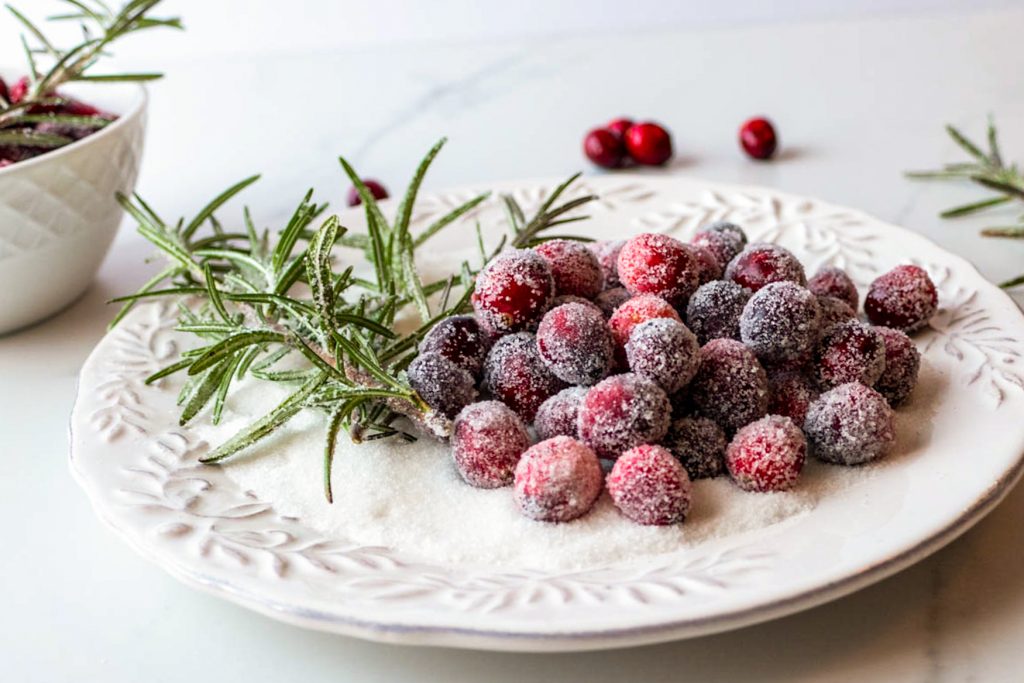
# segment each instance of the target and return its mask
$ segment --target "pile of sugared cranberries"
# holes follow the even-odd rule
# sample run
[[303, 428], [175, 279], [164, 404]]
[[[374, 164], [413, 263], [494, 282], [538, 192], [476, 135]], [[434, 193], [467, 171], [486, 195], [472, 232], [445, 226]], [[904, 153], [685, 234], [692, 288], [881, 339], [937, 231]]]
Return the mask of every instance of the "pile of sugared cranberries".
[[635, 123], [628, 118], [619, 118], [609, 122], [606, 126], [593, 129], [586, 134], [583, 141], [583, 152], [591, 162], [603, 168], [613, 169], [632, 163], [655, 166], [662, 165], [672, 157], [673, 151], [671, 136], [663, 126], [652, 122]]
[[419, 354], [406, 369], [409, 384], [440, 419], [455, 417], [451, 442], [456, 470], [468, 484], [489, 489], [514, 484], [514, 501], [524, 515], [539, 522], [566, 522], [587, 514], [606, 487], [610, 501], [627, 519], [646, 525], [676, 524], [686, 519], [698, 480], [727, 475], [744, 491], [784, 491], [796, 486], [808, 454], [826, 463], [857, 465], [884, 457], [895, 441], [893, 408], [909, 400], [920, 370], [920, 354], [906, 332], [925, 326], [937, 307], [936, 289], [924, 269], [902, 265], [874, 280], [863, 300], [866, 320], [858, 319], [859, 288], [844, 270], [828, 265], [807, 279], [803, 265], [783, 246], [749, 242], [743, 229], [733, 223], [718, 222], [699, 229], [689, 244], [665, 235], [644, 233], [622, 242], [585, 243], [554, 239], [529, 249], [504, 251], [478, 274], [472, 299], [473, 313], [441, 320], [421, 338]]

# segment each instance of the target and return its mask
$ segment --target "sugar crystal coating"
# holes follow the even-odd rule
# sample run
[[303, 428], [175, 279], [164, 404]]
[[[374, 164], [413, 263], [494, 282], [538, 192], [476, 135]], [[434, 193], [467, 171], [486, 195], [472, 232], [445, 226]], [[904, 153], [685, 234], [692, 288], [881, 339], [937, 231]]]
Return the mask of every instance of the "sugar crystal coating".
[[741, 227], [735, 224], [723, 221], [711, 224], [698, 230], [692, 239], [690, 243], [710, 249], [723, 269], [744, 249], [748, 242], [746, 234]]
[[686, 311], [686, 324], [696, 335], [700, 344], [705, 344], [713, 339], [720, 338], [740, 339], [739, 321], [743, 310], [752, 295], [751, 291], [731, 281], [719, 280], [707, 283], [701, 286], [690, 299]]
[[886, 327], [875, 327], [875, 331], [884, 339], [886, 356], [885, 369], [873, 387], [886, 398], [892, 407], [898, 406], [905, 402], [916, 386], [920, 365], [920, 354], [912, 341], [904, 332]]
[[714, 339], [701, 348], [701, 362], [698, 372], [690, 384], [688, 392], [689, 399], [698, 415], [712, 419], [728, 434], [765, 415], [768, 403], [768, 389], [766, 373], [754, 354], [739, 341], [728, 339]]
[[554, 281], [548, 262], [534, 251], [511, 249], [501, 253], [478, 274], [472, 298], [472, 304], [478, 321], [489, 331], [502, 334], [524, 330], [546, 311], [554, 294]]
[[673, 421], [663, 443], [680, 462], [686, 470], [691, 480], [717, 477], [725, 471], [724, 456], [728, 441], [722, 429], [711, 419], [699, 417], [681, 417]]
[[796, 483], [806, 460], [807, 444], [803, 433], [789, 417], [769, 415], [747, 425], [736, 433], [726, 451], [726, 466], [734, 482], [744, 490], [761, 492], [790, 490]]
[[504, 404], [498, 401], [484, 401], [468, 405], [456, 417], [451, 441], [453, 458], [458, 472], [467, 483], [480, 488], [495, 488], [512, 484], [516, 465], [522, 454], [530, 445], [530, 439], [526, 428], [517, 415]]
[[790, 251], [776, 244], [764, 243], [756, 243], [748, 246], [727, 265], [725, 272], [725, 278], [734, 282], [755, 292], [768, 284], [786, 281], [795, 283], [801, 286], [806, 285], [806, 276], [802, 264]]
[[626, 240], [609, 240], [596, 242], [589, 245], [597, 259], [604, 276], [604, 285], [606, 289], [610, 289], [620, 287], [621, 283], [618, 276], [617, 265], [617, 261], [619, 253]]
[[837, 324], [818, 346], [815, 359], [815, 371], [818, 384], [822, 389], [827, 389], [851, 382], [857, 382], [872, 387], [886, 369], [886, 349], [884, 338], [875, 328], [855, 320], [850, 320]]
[[853, 311], [857, 310], [859, 303], [859, 294], [855, 284], [845, 270], [832, 266], [827, 266], [818, 270], [816, 274], [808, 280], [807, 288], [818, 296], [830, 296], [845, 302]]
[[635, 296], [645, 294], [655, 295], [678, 307], [682, 307], [699, 285], [699, 265], [692, 251], [683, 243], [668, 235], [651, 233], [642, 233], [627, 241], [620, 251], [617, 262], [618, 274], [623, 286]]
[[657, 445], [643, 444], [629, 450], [617, 459], [607, 479], [607, 488], [616, 507], [628, 518], [642, 525], [669, 525], [683, 522], [690, 508], [691, 500], [691, 483], [686, 471], [667, 449]]
[[685, 246], [690, 250], [698, 265], [698, 284], [702, 285], [708, 282], [720, 279], [724, 272], [725, 265], [721, 263], [712, 251], [705, 246], [692, 244]]
[[817, 341], [820, 312], [816, 296], [806, 289], [792, 282], [783, 281], [768, 284], [754, 293], [744, 308], [740, 320], [740, 339], [762, 360], [768, 362], [786, 361], [805, 357]]
[[578, 429], [581, 440], [594, 449], [600, 458], [613, 459], [630, 448], [645, 443], [658, 443], [666, 434], [670, 421], [671, 407], [668, 397], [660, 387], [649, 379], [630, 373], [609, 377], [590, 388], [579, 410], [578, 419]]
[[818, 334], [819, 338], [823, 338], [838, 324], [850, 320], [857, 320], [857, 315], [854, 309], [849, 306], [846, 302], [831, 296], [823, 295], [818, 295], [817, 300], [821, 314]]
[[422, 353], [411, 362], [407, 369], [407, 375], [410, 385], [429, 406], [449, 418], [454, 418], [461, 409], [475, 400], [477, 396], [476, 382], [470, 373], [444, 356], [438, 353]]
[[479, 377], [491, 342], [488, 335], [483, 332], [475, 318], [470, 315], [457, 315], [439, 321], [424, 337], [419, 346], [420, 353], [438, 353], [466, 370], [475, 377]]
[[536, 336], [538, 352], [553, 374], [560, 379], [571, 384], [590, 385], [605, 377], [612, 368], [614, 346], [611, 332], [607, 326], [602, 313], [593, 306], [576, 303], [568, 303], [557, 307], [545, 314], [538, 328]]
[[669, 318], [657, 318], [640, 323], [633, 328], [625, 348], [628, 365], [632, 372], [653, 380], [669, 394], [674, 393], [690, 382], [698, 369], [700, 358], [700, 347], [696, 337], [682, 322]]
[[548, 262], [554, 281], [556, 295], [573, 295], [591, 299], [604, 289], [604, 275], [600, 264], [594, 253], [583, 242], [561, 239], [555, 239], [540, 243], [533, 250]]
[[675, 308], [659, 297], [651, 295], [641, 295], [630, 298], [616, 309], [608, 321], [620, 360], [625, 361], [625, 346], [634, 327], [644, 321], [660, 318], [669, 318], [682, 322]]
[[901, 265], [875, 279], [871, 284], [864, 302], [864, 310], [868, 318], [873, 324], [902, 330], [908, 332], [916, 330], [926, 325], [937, 310], [938, 295], [934, 284], [926, 272], [922, 268], [912, 265]]
[[494, 397], [504, 402], [527, 422], [532, 422], [541, 403], [565, 387], [565, 383], [552, 373], [538, 352], [535, 336], [527, 332], [521, 332], [503, 337], [496, 342], [489, 353], [485, 363], [483, 385]]
[[563, 522], [578, 518], [589, 511], [597, 500], [602, 488], [602, 472], [597, 457], [592, 450], [582, 443], [567, 436], [557, 436], [538, 443], [526, 450], [515, 469], [514, 498], [519, 510], [526, 516], [537, 521], [554, 522]]
[[559, 295], [554, 297], [551, 301], [548, 311], [552, 310], [564, 304], [571, 303], [581, 304], [590, 307], [603, 315], [603, 310], [594, 301], [575, 295]]
[[561, 435], [578, 438], [578, 416], [579, 408], [587, 392], [587, 387], [569, 387], [552, 396], [543, 402], [537, 412], [534, 421], [534, 425], [538, 438], [542, 440]]
[[807, 375], [800, 371], [786, 369], [768, 371], [769, 402], [768, 407], [768, 414], [780, 415], [791, 418], [798, 426], [803, 424], [810, 404], [818, 397], [819, 392], [815, 384]]
[[842, 465], [856, 465], [880, 459], [890, 451], [895, 440], [893, 411], [883, 396], [875, 390], [858, 383], [848, 383], [827, 391], [811, 404], [803, 427], [812, 452], [819, 460]]
[[606, 319], [611, 317], [615, 310], [626, 301], [632, 297], [626, 289], [620, 286], [611, 289], [607, 289], [596, 297], [594, 302], [602, 311]]

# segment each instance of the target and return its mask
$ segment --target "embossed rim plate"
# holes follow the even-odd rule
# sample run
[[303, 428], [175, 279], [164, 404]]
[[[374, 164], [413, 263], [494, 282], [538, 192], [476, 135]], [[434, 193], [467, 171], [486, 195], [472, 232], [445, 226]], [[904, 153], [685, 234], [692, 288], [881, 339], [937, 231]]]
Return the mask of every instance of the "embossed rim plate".
[[[915, 396], [932, 415], [902, 450], [862, 484], [824, 499], [807, 515], [757, 531], [715, 539], [682, 551], [635, 562], [577, 571], [549, 572], [501, 567], [441, 566], [403, 555], [400, 551], [327, 538], [238, 486], [219, 469], [196, 465], [204, 444], [176, 423], [172, 392], [144, 387], [140, 381], [173, 351], [172, 316], [156, 303], [141, 307], [102, 340], [84, 366], [71, 422], [72, 469], [100, 516], [138, 550], [187, 583], [276, 618], [302, 626], [387, 642], [526, 651], [601, 649], [665, 641], [731, 629], [786, 615], [840, 597], [903, 569], [951, 541], [991, 510], [1018, 480], [1024, 466], [1024, 371], [1018, 340], [1024, 338], [1024, 316], [1004, 293], [983, 279], [971, 265], [918, 235], [852, 210], [767, 189], [712, 184], [687, 178], [620, 175], [586, 178], [576, 192], [598, 192], [587, 234], [612, 238], [643, 230], [664, 231], [686, 238], [702, 223], [728, 218], [745, 226], [753, 239], [776, 241], [793, 249], [812, 270], [825, 263], [843, 266], [862, 284], [900, 262], [913, 261], [928, 269], [940, 288], [940, 313], [916, 340], [924, 355], [930, 385]], [[472, 196], [475, 190], [463, 189], [423, 197], [414, 215], [418, 224]], [[553, 182], [525, 181], [492, 184], [489, 189], [512, 193], [527, 207], [536, 205]], [[479, 220], [486, 230], [500, 229], [501, 210], [494, 198], [461, 221], [467, 230]], [[436, 244], [436, 254], [465, 248], [465, 233], [453, 225]], [[359, 211], [343, 214], [346, 225], [362, 224]]]

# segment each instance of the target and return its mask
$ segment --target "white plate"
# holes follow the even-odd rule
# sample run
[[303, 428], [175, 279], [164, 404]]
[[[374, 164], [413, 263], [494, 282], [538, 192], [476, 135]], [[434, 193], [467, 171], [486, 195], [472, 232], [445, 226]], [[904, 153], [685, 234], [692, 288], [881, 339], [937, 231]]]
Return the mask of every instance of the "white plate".
[[[72, 467], [100, 516], [136, 548], [182, 580], [270, 616], [307, 627], [389, 642], [530, 651], [598, 649], [664, 641], [740, 627], [802, 610], [852, 592], [916, 562], [965, 531], [1000, 501], [1021, 475], [1024, 450], [1024, 360], [1021, 355], [1024, 319], [1012, 301], [964, 261], [914, 234], [852, 210], [765, 189], [725, 186], [671, 177], [607, 176], [586, 179], [578, 190], [601, 194], [585, 230], [596, 237], [619, 237], [638, 231], [665, 231], [686, 238], [702, 223], [726, 218], [744, 225], [752, 239], [776, 241], [792, 249], [812, 271], [825, 262], [845, 267], [862, 284], [900, 262], [914, 261], [929, 269], [940, 290], [940, 313], [916, 340], [924, 355], [927, 380], [914, 397], [915, 414], [928, 415], [901, 437], [900, 451], [858, 486], [831, 496], [794, 521], [734, 536], [725, 535], [684, 550], [628, 564], [556, 572], [437, 564], [408, 556], [399, 549], [368, 547], [318, 533], [298, 519], [277, 513], [274, 502], [242, 490], [218, 468], [197, 465], [198, 436], [177, 424], [173, 392], [144, 386], [141, 379], [166, 363], [177, 344], [169, 308], [155, 304], [140, 307], [100, 343], [83, 368], [72, 423]], [[435, 255], [464, 246], [477, 219], [488, 230], [501, 229], [501, 211], [493, 199], [436, 242]], [[426, 196], [416, 209], [420, 223], [474, 195], [471, 189]], [[554, 182], [501, 183], [492, 189], [513, 193], [529, 211]], [[361, 224], [361, 213], [353, 210], [342, 215], [347, 226]]]

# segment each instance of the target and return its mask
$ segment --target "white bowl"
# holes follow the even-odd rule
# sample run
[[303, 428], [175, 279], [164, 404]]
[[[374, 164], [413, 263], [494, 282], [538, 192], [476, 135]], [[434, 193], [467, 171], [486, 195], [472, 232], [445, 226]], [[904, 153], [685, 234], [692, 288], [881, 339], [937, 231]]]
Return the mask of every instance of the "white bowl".
[[86, 290], [99, 267], [121, 221], [123, 211], [115, 199], [115, 193], [133, 191], [142, 154], [148, 97], [144, 87], [132, 84], [97, 84], [67, 89], [68, 93], [119, 116], [118, 120], [86, 138], [40, 156], [0, 169], [0, 293], [0, 335], [45, 318], [68, 305]]

